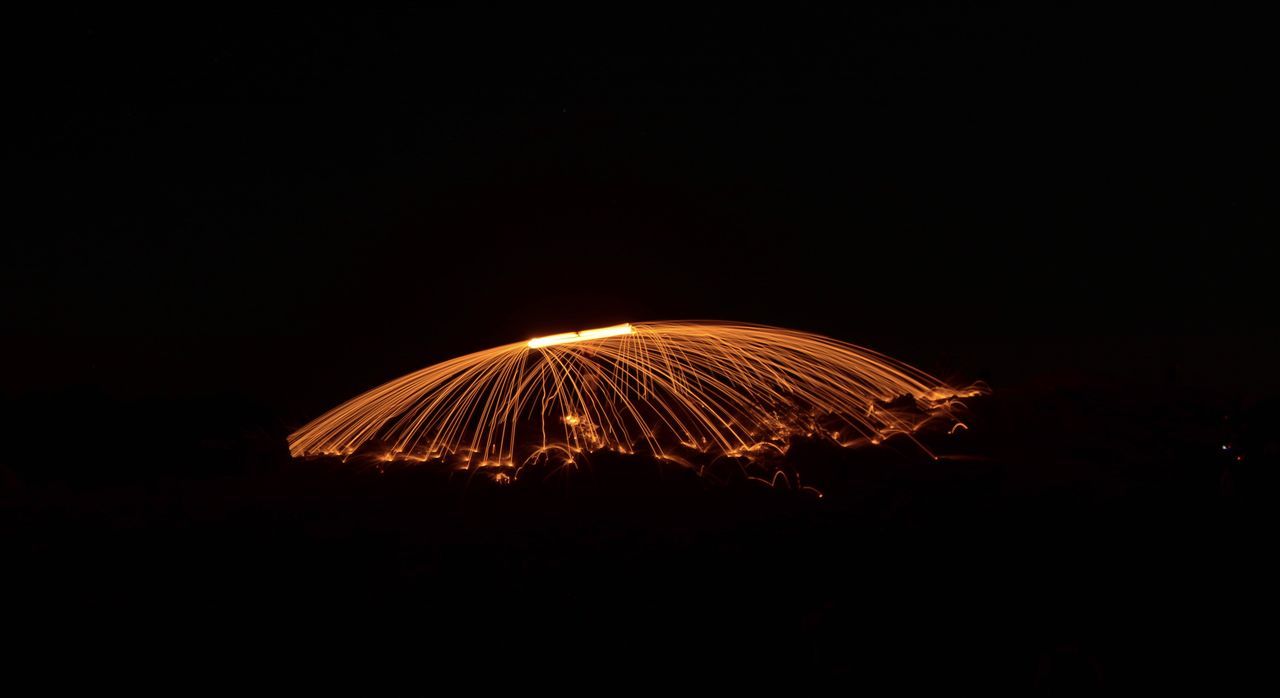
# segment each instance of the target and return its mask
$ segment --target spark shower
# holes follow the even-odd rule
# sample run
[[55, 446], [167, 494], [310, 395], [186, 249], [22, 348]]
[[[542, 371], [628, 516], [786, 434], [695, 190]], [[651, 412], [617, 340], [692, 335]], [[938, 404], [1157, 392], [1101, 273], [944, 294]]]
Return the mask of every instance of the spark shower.
[[570, 464], [583, 455], [605, 450], [628, 454], [639, 453], [688, 465], [722, 457], [739, 457], [750, 461], [786, 451], [793, 437], [824, 438], [846, 447], [878, 443], [897, 434], [910, 438], [925, 424], [941, 421], [952, 429], [962, 425], [954, 413], [962, 399], [986, 392], [981, 386], [954, 388], [923, 372], [870, 350], [811, 333], [751, 324], [681, 321], [627, 324], [535, 338], [450, 359], [386, 383], [340, 405], [288, 436], [292, 456], [367, 456], [385, 461], [436, 461], [460, 470], [496, 469], [495, 475], [544, 459]]

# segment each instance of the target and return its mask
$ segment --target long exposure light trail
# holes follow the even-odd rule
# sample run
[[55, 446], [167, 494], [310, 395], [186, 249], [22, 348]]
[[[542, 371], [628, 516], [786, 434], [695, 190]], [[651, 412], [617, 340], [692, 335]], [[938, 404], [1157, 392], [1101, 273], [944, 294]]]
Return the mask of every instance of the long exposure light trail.
[[962, 399], [985, 392], [981, 385], [958, 389], [910, 366], [870, 350], [819, 335], [767, 326], [735, 323], [679, 321], [628, 324], [540, 337], [447, 360], [394, 380], [347, 401], [293, 433], [288, 440], [293, 457], [370, 455], [382, 460], [439, 461], [458, 469], [515, 468], [542, 459], [560, 458], [566, 463], [591, 452], [643, 453], [678, 463], [725, 456], [752, 459], [786, 452], [793, 437], [822, 438], [848, 447], [876, 443], [898, 434], [910, 436], [927, 423], [940, 419], [956, 429], [955, 409]]
[[537, 348], [586, 340], [597, 339], [628, 334], [633, 334], [633, 329], [630, 323], [602, 328], [573, 332], [563, 333], [531, 339], [528, 343], [528, 347]]

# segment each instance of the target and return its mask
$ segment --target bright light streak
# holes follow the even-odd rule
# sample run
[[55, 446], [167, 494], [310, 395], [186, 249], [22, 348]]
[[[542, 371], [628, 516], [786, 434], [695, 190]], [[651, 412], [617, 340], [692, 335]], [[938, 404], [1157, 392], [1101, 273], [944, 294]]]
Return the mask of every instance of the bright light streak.
[[531, 348], [536, 348], [602, 338], [633, 334], [633, 329], [630, 323], [601, 328], [557, 334], [531, 339], [526, 345]]

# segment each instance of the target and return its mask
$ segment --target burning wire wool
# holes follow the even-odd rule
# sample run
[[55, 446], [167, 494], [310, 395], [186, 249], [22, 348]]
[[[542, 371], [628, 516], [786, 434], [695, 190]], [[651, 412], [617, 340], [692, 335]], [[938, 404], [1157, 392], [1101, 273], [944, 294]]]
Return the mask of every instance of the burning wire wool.
[[370, 455], [383, 460], [439, 461], [461, 470], [510, 469], [513, 478], [521, 466], [544, 459], [572, 463], [578, 455], [601, 451], [646, 454], [680, 463], [724, 456], [752, 459], [785, 452], [793, 436], [829, 439], [845, 447], [878, 442], [897, 434], [910, 436], [929, 421], [944, 420], [954, 428], [960, 424], [953, 412], [961, 399], [985, 393], [983, 387], [953, 388], [918, 370], [876, 352], [818, 335], [760, 325], [682, 321], [628, 324], [540, 337], [451, 359], [391, 381], [341, 404], [288, 437], [293, 457]]

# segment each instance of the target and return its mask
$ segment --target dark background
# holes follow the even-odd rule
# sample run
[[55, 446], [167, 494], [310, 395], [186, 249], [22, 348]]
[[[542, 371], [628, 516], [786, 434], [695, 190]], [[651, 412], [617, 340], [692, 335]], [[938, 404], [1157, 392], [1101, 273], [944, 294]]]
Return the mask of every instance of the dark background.
[[[643, 6], [602, 12], [414, 9], [301, 13], [73, 11], [14, 19], [5, 48], [9, 219], [0, 246], [3, 283], [3, 508], [12, 606], [30, 618], [35, 655], [74, 635], [100, 657], [116, 633], [144, 627], [148, 653], [178, 637], [188, 660], [206, 657], [197, 638], [299, 635], [346, 648], [352, 627], [405, 649], [418, 664], [447, 663], [439, 646], [484, 647], [483, 662], [717, 675], [998, 684], [1017, 688], [1232, 681], [1259, 665], [1247, 631], [1260, 609], [1260, 515], [1276, 461], [1273, 268], [1262, 237], [1275, 230], [1274, 132], [1263, 111], [1272, 57], [1258, 18], [1214, 9], [1199, 14], [1088, 12], [1064, 5], [958, 7], [898, 3], [847, 12], [668, 11]], [[809, 330], [872, 347], [957, 383], [986, 380], [994, 394], [974, 403], [973, 429], [935, 447], [967, 458], [928, 465], [904, 448], [885, 454], [800, 453], [798, 461], [841, 466], [823, 501], [741, 485], [714, 488], [637, 463], [602, 464], [575, 482], [502, 494], [420, 473], [382, 475], [288, 462], [283, 437], [328, 407], [371, 386], [451, 356], [537, 335], [636, 320], [732, 319]]]

